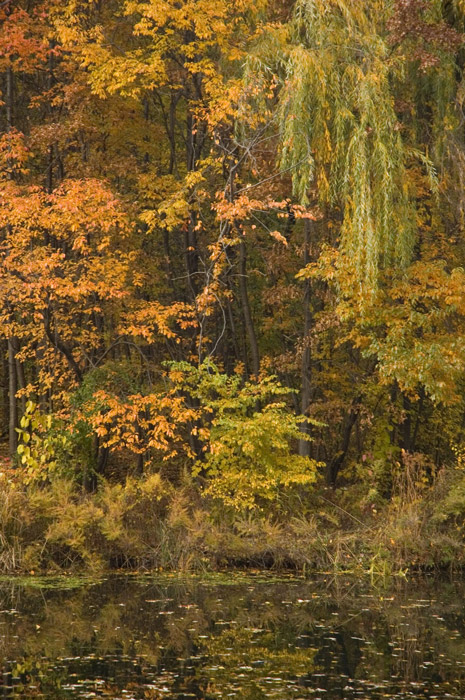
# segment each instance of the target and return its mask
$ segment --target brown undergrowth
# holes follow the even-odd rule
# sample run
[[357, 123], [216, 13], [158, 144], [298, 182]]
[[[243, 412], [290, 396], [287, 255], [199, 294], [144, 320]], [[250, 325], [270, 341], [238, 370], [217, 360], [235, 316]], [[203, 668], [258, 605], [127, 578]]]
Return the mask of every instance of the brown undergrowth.
[[377, 498], [363, 487], [351, 486], [333, 491], [320, 486], [286, 500], [284, 495], [272, 509], [243, 512], [222, 506], [210, 498], [202, 497], [199, 486], [186, 476], [176, 487], [156, 473], [139, 478], [128, 478], [124, 484], [102, 481], [94, 494], [87, 493], [70, 480], [58, 479], [42, 485], [23, 485], [13, 471], [4, 471], [0, 478], [0, 571], [5, 573], [26, 572], [46, 572], [73, 569], [99, 571], [111, 568], [190, 570], [211, 570], [232, 566], [290, 568], [308, 573], [315, 571], [349, 572], [381, 576], [421, 569], [465, 566], [465, 472], [460, 467], [425, 477], [424, 463], [412, 457], [394, 477], [389, 498]]

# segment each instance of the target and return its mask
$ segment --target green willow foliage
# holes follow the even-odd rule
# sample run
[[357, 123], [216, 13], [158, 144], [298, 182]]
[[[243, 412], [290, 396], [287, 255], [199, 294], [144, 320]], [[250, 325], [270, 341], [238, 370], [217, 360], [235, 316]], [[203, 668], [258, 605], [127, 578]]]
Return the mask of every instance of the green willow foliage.
[[[318, 0], [298, 2], [296, 7], [286, 68], [286, 86], [281, 99], [281, 119], [283, 126], [283, 166], [294, 165], [301, 157], [303, 136], [308, 150], [308, 166], [299, 169], [294, 179], [294, 187], [301, 200], [305, 201], [314, 170], [318, 183], [320, 200], [343, 207], [344, 222], [341, 233], [345, 250], [353, 257], [360, 274], [370, 286], [375, 285], [379, 263], [388, 264], [398, 260], [404, 267], [412, 253], [415, 212], [408, 195], [405, 172], [408, 155], [398, 124], [392, 88], [393, 79], [401, 79], [402, 66], [388, 59], [389, 47], [379, 32], [386, 14], [385, 3], [325, 3]], [[306, 109], [298, 111], [299, 104], [306, 104]]]
[[[454, 57], [440, 50], [434, 72], [420, 71], [417, 62], [409, 62], [393, 43], [388, 28], [395, 3], [384, 0], [367, 2], [339, 0], [299, 0], [296, 4], [278, 69], [283, 80], [278, 109], [281, 137], [280, 165], [284, 169], [292, 169], [294, 194], [306, 205], [314, 188], [321, 205], [339, 208], [343, 219], [341, 234], [342, 249], [353, 262], [362, 288], [369, 290], [376, 287], [380, 270], [394, 264], [404, 270], [412, 258], [417, 231], [416, 193], [408, 173], [411, 168], [419, 165], [426, 172], [432, 189], [437, 190], [437, 168], [441, 168], [457, 144], [452, 142], [450, 136], [458, 118], [453, 109], [454, 91], [458, 90]], [[432, 2], [428, 15], [433, 19], [439, 12], [441, 3]], [[407, 108], [399, 118], [399, 100], [405, 100]], [[425, 125], [425, 116], [431, 124]]]

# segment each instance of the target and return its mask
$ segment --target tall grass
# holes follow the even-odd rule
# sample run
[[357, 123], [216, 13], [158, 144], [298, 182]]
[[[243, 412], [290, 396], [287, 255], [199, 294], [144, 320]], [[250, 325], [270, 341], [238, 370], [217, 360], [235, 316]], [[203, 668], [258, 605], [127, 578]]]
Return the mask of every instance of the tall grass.
[[357, 486], [335, 491], [315, 488], [286, 501], [285, 495], [274, 509], [239, 512], [202, 496], [199, 488], [187, 475], [175, 486], [157, 474], [128, 479], [123, 483], [101, 482], [95, 494], [86, 493], [70, 479], [55, 479], [46, 484], [25, 486], [18, 478], [0, 477], [0, 572], [39, 571], [70, 569], [98, 571], [109, 568], [201, 570], [232, 566], [287, 568], [308, 572], [321, 571], [365, 573], [383, 575], [415, 569], [465, 565], [465, 471], [460, 469], [434, 474], [420, 457], [408, 457], [393, 477], [391, 498], [370, 503], [366, 491]]

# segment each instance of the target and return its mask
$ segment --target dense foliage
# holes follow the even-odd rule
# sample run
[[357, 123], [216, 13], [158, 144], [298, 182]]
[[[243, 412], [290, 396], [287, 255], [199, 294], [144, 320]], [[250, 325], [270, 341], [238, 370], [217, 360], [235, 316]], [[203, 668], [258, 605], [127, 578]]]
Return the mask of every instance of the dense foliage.
[[2, 76], [0, 155], [0, 248], [1, 426], [15, 470], [6, 474], [27, 489], [45, 489], [61, 478], [89, 493], [158, 475], [175, 489], [186, 477], [216, 518], [217, 510], [311, 516], [315, 488], [349, 486], [357, 520], [372, 517], [380, 508], [420, 502], [426, 510], [433, 491], [443, 504], [434, 517], [444, 527], [460, 528], [465, 514], [465, 482], [462, 473], [465, 420], [465, 124], [465, 3], [459, 0], [114, 0], [7, 0], [0, 4], [0, 69]]

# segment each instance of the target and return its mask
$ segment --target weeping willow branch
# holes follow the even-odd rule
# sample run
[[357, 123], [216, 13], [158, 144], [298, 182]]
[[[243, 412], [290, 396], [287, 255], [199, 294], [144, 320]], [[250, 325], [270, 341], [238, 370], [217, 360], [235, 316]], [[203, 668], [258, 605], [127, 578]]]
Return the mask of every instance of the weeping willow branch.
[[[281, 82], [277, 111], [280, 134], [279, 166], [283, 172], [291, 170], [294, 195], [306, 206], [310, 191], [316, 188], [321, 204], [341, 211], [340, 250], [352, 265], [362, 293], [376, 290], [382, 270], [390, 267], [401, 272], [412, 260], [418, 228], [417, 195], [411, 179], [414, 168], [420, 168], [434, 195], [440, 190], [438, 173], [447, 158], [450, 135], [453, 126], [454, 94], [457, 90], [453, 55], [439, 52], [434, 69], [429, 75], [420, 71], [390, 40], [389, 27], [396, 4], [386, 0], [297, 0], [292, 21], [279, 51], [276, 38], [268, 36], [252, 59], [255, 75], [260, 68], [263, 76], [274, 70], [279, 74]], [[425, 28], [440, 27], [431, 34], [436, 37], [442, 25], [440, 0], [432, 0], [428, 21], [434, 22], [437, 14], [439, 24], [425, 24]], [[403, 98], [409, 108], [399, 107]], [[425, 113], [430, 122], [422, 124]]]

